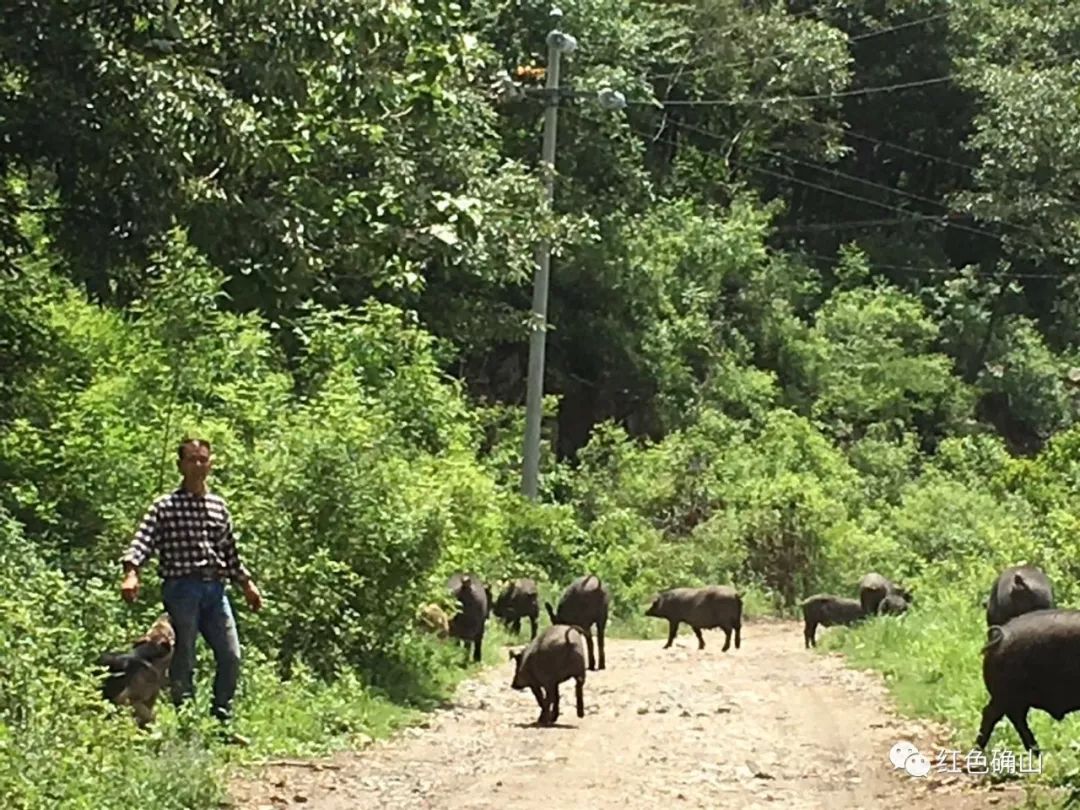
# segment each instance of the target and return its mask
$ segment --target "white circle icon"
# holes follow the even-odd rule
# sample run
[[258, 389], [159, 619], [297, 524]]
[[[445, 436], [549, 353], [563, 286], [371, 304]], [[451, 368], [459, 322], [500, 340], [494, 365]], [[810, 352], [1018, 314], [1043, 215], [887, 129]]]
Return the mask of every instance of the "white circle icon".
[[905, 770], [911, 777], [923, 777], [927, 776], [931, 768], [930, 764], [926, 757], [919, 752], [915, 752], [906, 759], [904, 765]]
[[917, 748], [909, 741], [901, 740], [894, 744], [890, 750], [889, 754], [889, 758], [895, 769], [903, 769], [909, 756], [918, 752]]

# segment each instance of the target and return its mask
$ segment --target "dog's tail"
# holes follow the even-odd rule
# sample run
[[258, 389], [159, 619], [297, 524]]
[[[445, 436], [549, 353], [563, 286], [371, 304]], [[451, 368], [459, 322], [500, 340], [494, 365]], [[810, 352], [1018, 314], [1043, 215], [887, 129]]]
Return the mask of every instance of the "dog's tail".
[[153, 669], [149, 659], [130, 653], [105, 653], [98, 658], [96, 663], [100, 666], [107, 667], [110, 676], [115, 677], [127, 674], [132, 674], [141, 667]]
[[95, 662], [97, 666], [105, 667], [113, 674], [120, 674], [127, 671], [131, 662], [135, 657], [128, 653], [103, 653]]
[[142, 669], [154, 670], [154, 662], [167, 656], [171, 651], [171, 645], [167, 641], [142, 644], [134, 652], [107, 652], [100, 655], [97, 660], [96, 664], [107, 669], [106, 680], [112, 681], [133, 675]]

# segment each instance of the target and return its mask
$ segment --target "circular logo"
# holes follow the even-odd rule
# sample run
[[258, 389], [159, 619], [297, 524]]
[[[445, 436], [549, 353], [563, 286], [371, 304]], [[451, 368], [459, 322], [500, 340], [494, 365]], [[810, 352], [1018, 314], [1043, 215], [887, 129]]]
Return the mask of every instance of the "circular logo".
[[905, 770], [910, 776], [919, 778], [926, 777], [930, 771], [931, 767], [929, 762], [925, 756], [917, 751], [906, 758], [904, 765]]
[[918, 752], [916, 747], [910, 741], [902, 740], [894, 744], [890, 750], [889, 754], [889, 758], [895, 769], [904, 769], [906, 761], [910, 755]]

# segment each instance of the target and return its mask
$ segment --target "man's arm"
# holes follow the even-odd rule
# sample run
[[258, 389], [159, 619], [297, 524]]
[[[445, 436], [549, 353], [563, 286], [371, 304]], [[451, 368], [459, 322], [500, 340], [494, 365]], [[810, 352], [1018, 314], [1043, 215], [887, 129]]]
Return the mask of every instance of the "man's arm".
[[230, 511], [226, 510], [225, 519], [225, 532], [222, 544], [222, 549], [228, 575], [235, 584], [242, 587], [248, 583], [251, 579], [250, 573], [243, 564], [240, 559], [237, 547], [233, 524]]
[[261, 595], [249, 572], [240, 559], [235, 536], [231, 514], [226, 506], [225, 514], [226, 518], [225, 535], [223, 539], [223, 553], [225, 560], [227, 572], [231, 580], [243, 590], [247, 602], [253, 611], [257, 611], [261, 608], [262, 600]]
[[148, 511], [136, 530], [134, 537], [126, 553], [121, 559], [126, 570], [131, 568], [138, 569], [150, 558], [156, 549], [158, 533], [159, 517], [159, 504], [155, 503]]
[[137, 529], [131, 544], [121, 559], [124, 570], [124, 577], [121, 584], [121, 592], [124, 599], [130, 602], [136, 598], [139, 590], [139, 580], [138, 569], [148, 560], [155, 550], [157, 540], [159, 517], [159, 506], [156, 502], [148, 511]]

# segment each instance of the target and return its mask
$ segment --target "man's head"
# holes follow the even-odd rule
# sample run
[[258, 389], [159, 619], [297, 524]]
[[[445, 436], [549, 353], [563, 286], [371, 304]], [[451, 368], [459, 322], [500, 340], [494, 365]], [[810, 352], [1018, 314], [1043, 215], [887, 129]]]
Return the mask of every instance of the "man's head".
[[196, 438], [186, 438], [178, 445], [178, 467], [183, 477], [185, 484], [202, 485], [205, 481], [210, 471], [212, 464], [211, 446], [209, 441]]

